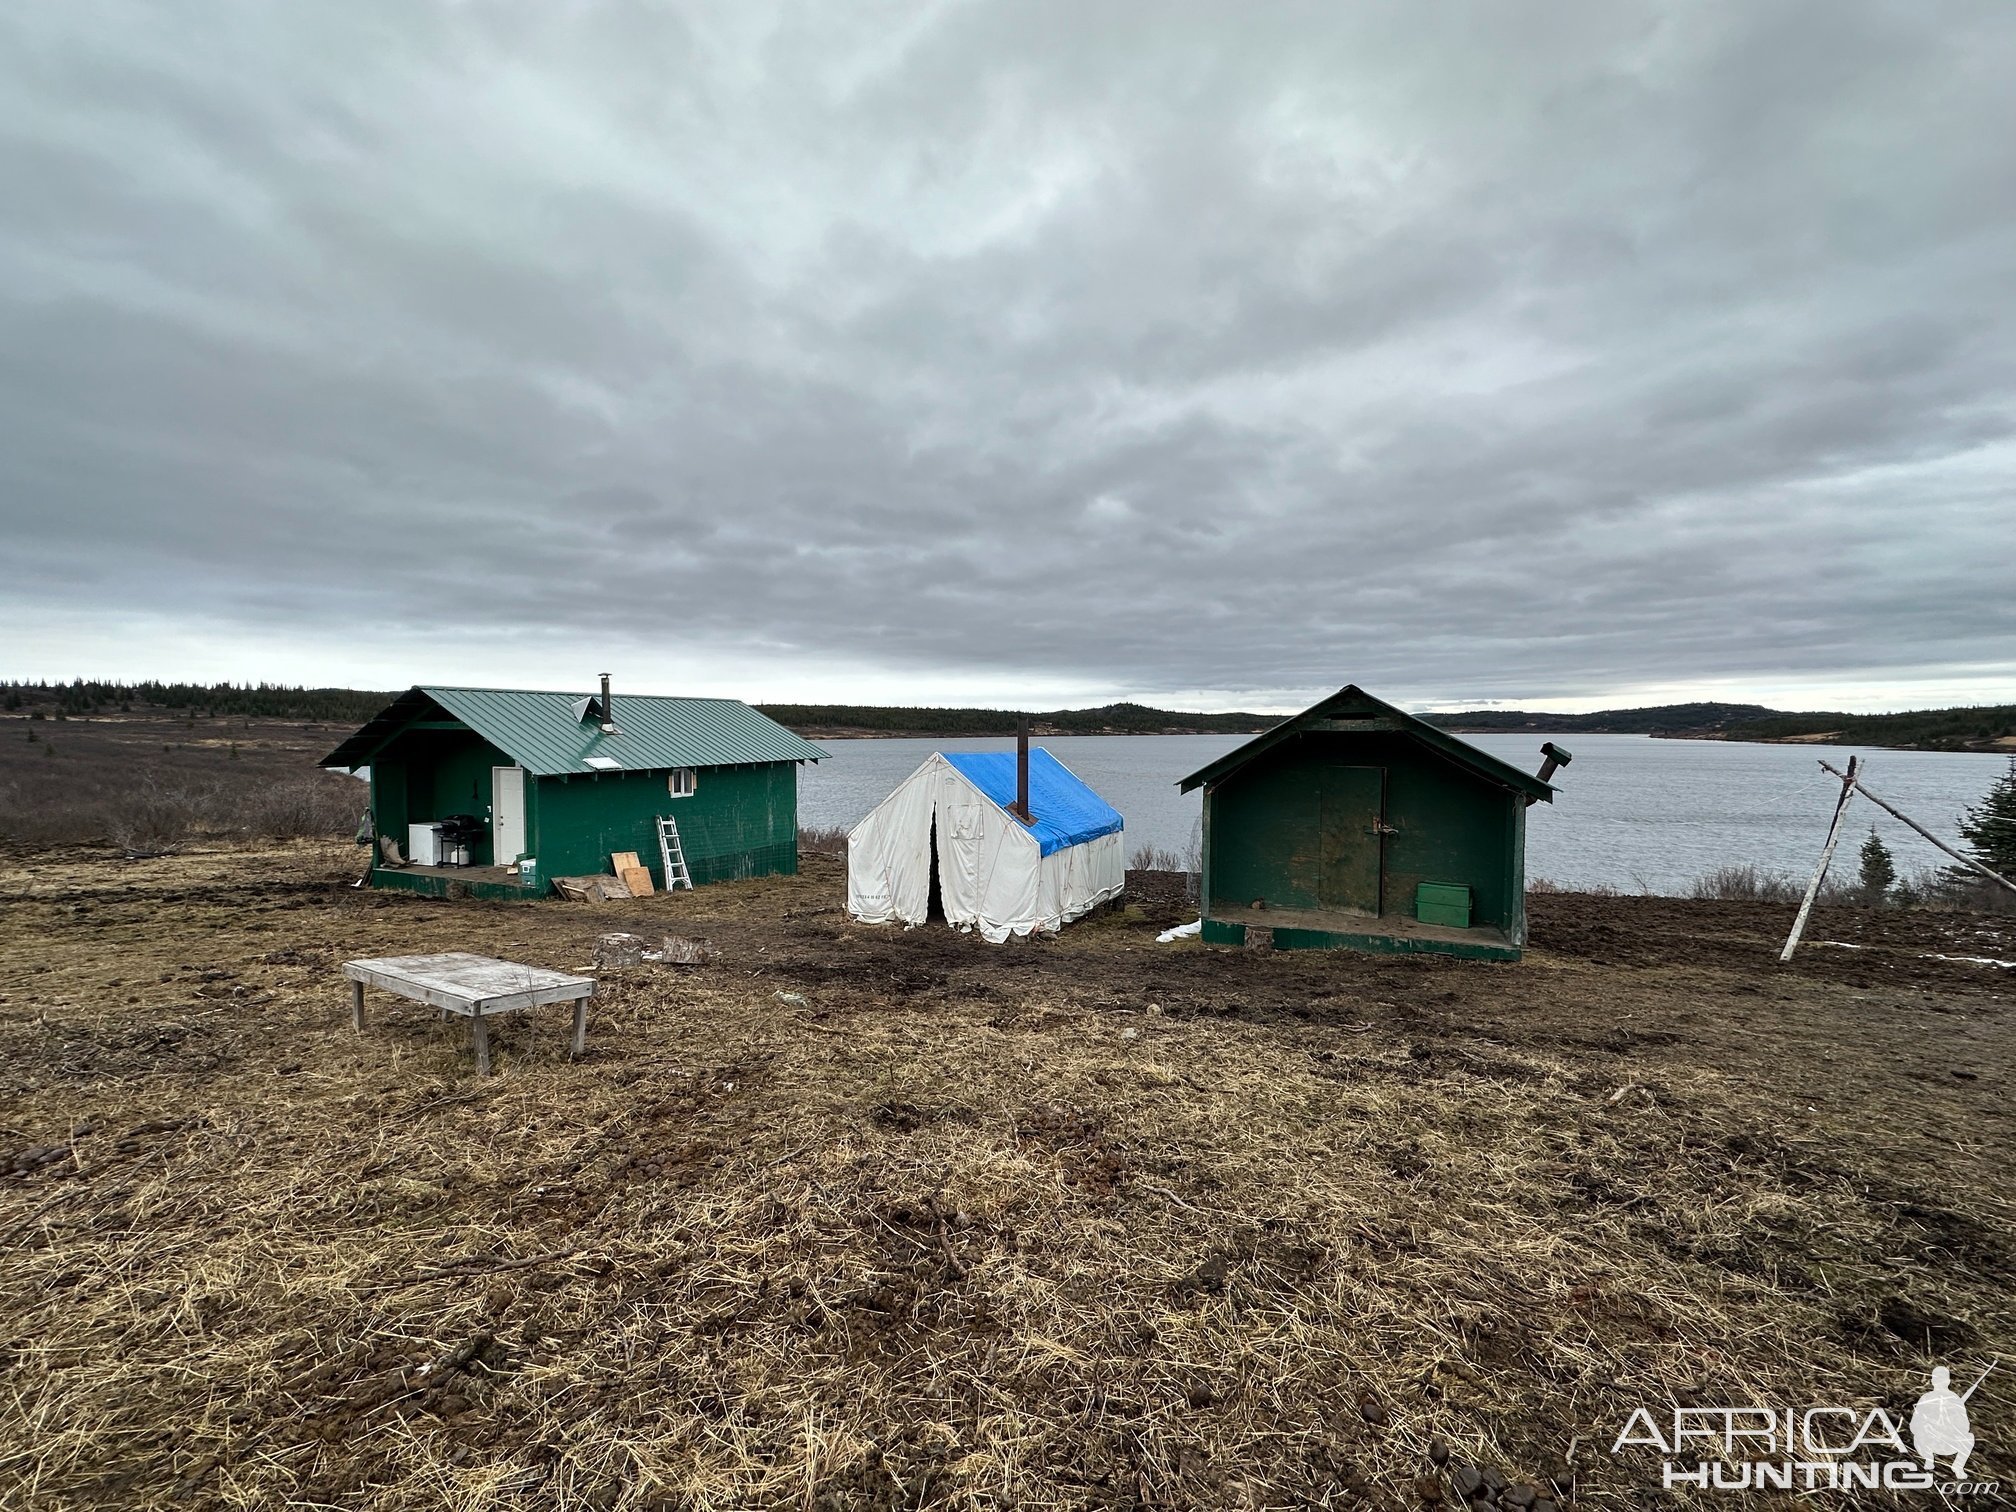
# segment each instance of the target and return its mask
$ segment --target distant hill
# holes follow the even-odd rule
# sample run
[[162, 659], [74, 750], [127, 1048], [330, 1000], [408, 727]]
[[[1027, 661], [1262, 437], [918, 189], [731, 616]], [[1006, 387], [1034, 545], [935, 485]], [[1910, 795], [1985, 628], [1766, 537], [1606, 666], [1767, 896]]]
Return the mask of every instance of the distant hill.
[[1703, 702], [1575, 714], [1496, 710], [1421, 715], [1428, 722], [1455, 733], [1524, 732], [1553, 733], [1626, 733], [1705, 738], [1723, 734], [1734, 725], [1770, 718], [1792, 717], [1760, 705]]
[[[2016, 704], [1877, 714], [1781, 711], [1754, 704], [1700, 702], [1576, 714], [1507, 710], [1478, 710], [1424, 715], [1425, 720], [1454, 733], [1629, 733], [1671, 738], [1843, 744], [1940, 750], [2016, 751]], [[192, 720], [265, 718], [361, 725], [395, 699], [396, 692], [257, 684], [115, 683], [81, 680], [66, 682], [0, 682], [0, 711], [77, 717], [169, 712]], [[1022, 714], [1003, 709], [837, 705], [767, 704], [761, 711], [808, 738], [885, 737], [953, 738], [1012, 735]], [[1184, 712], [1122, 702], [1094, 708], [1030, 713], [1032, 733], [1047, 735], [1259, 733], [1280, 721], [1282, 714]]]
[[1566, 714], [1490, 710], [1423, 715], [1429, 722], [1456, 733], [1525, 732], [1550, 733], [1636, 733], [1670, 738], [1855, 745], [1936, 750], [2016, 750], [2016, 705], [1970, 707], [1897, 713], [1787, 712], [1749, 704], [1694, 703], [1643, 708]]
[[[758, 704], [759, 711], [807, 738], [867, 736], [925, 738], [1014, 735], [1023, 713], [998, 709], [830, 705]], [[1210, 714], [1166, 711], [1125, 702], [1090, 709], [1027, 713], [1033, 734], [1050, 735], [1257, 733], [1276, 723], [1284, 716], [1249, 713]]]
[[1835, 713], [1775, 713], [1748, 722], [1732, 724], [1724, 739], [1832, 743], [1935, 750], [2006, 750], [2016, 755], [2016, 704], [1862, 715]]
[[[72, 682], [0, 682], [0, 711], [80, 716], [167, 712], [196, 719], [256, 717], [363, 724], [397, 698], [397, 692], [255, 684], [112, 683], [79, 679]], [[804, 734], [937, 737], [1015, 734], [1020, 712], [994, 709], [771, 704], [757, 706], [770, 717]], [[1123, 702], [1097, 708], [1029, 714], [1033, 732], [1043, 734], [1253, 733], [1266, 728], [1283, 716], [1248, 713], [1213, 714], [1171, 712]]]

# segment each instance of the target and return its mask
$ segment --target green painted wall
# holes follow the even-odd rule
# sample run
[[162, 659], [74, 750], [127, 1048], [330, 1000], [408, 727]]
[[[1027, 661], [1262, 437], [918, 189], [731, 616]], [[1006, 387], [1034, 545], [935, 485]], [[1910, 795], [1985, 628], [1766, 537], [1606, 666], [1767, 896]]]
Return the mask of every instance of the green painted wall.
[[1264, 899], [1267, 907], [1317, 909], [1320, 794], [1305, 761], [1287, 752], [1266, 754], [1207, 791], [1211, 848], [1207, 878], [1211, 897], [1231, 907], [1244, 907]]
[[395, 757], [374, 759], [370, 767], [370, 800], [375, 829], [379, 837], [390, 836], [397, 841], [403, 853], [407, 838], [406, 768], [404, 762]]
[[665, 772], [600, 774], [538, 778], [535, 797], [529, 795], [534, 853], [544, 876], [606, 873], [612, 851], [634, 850], [664, 886], [654, 823], [659, 814], [675, 817], [695, 885], [738, 878], [797, 872], [796, 766], [783, 762], [758, 765], [700, 768], [692, 796], [671, 798]]
[[[1473, 923], [1502, 929], [1516, 944], [1524, 939], [1524, 800], [1398, 733], [1323, 733], [1306, 733], [1253, 760], [1207, 790], [1205, 801], [1205, 898], [1228, 908], [1247, 907], [1260, 898], [1272, 909], [1369, 908], [1352, 896], [1370, 860], [1360, 848], [1379, 843], [1379, 912], [1412, 916], [1415, 886], [1422, 881], [1462, 883], [1473, 889]], [[1381, 785], [1366, 778], [1367, 769], [1383, 770], [1383, 813], [1375, 812]], [[1375, 821], [1393, 830], [1376, 841], [1370, 832]]]

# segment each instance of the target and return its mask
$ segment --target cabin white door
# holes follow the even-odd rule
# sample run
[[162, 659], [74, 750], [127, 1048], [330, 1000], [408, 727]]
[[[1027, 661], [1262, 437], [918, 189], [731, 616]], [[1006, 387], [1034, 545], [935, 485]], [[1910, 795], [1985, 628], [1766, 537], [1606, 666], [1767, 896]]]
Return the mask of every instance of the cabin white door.
[[514, 863], [527, 850], [524, 769], [514, 766], [492, 767], [492, 819], [494, 864], [502, 866]]

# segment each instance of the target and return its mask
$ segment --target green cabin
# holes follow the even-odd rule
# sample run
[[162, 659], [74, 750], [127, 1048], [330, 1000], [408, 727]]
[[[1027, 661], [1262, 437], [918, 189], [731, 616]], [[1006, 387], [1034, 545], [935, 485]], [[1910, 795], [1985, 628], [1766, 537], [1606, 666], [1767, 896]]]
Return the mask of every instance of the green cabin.
[[521, 898], [545, 894], [555, 876], [607, 874], [613, 852], [633, 851], [664, 887], [656, 820], [673, 817], [693, 883], [797, 872], [797, 763], [820, 760], [826, 753], [738, 700], [628, 695], [613, 699], [605, 676], [600, 694], [414, 686], [319, 762], [324, 768], [369, 769], [373, 885], [439, 895], [457, 883], [478, 897]]
[[1348, 687], [1181, 780], [1181, 791], [1203, 787], [1202, 937], [1210, 943], [1297, 949], [1349, 948], [1380, 953], [1425, 951], [1496, 960], [1518, 960], [1526, 938], [1524, 862], [1525, 810], [1532, 801], [1552, 799], [1553, 786], [1353, 686]]

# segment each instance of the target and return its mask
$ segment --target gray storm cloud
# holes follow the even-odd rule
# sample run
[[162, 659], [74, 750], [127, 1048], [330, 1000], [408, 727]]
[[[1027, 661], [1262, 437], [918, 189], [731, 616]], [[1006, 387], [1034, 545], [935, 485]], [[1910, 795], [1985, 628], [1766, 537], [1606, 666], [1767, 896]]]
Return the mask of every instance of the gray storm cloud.
[[[1267, 696], [1356, 678], [1425, 699], [1592, 696], [1634, 686], [1860, 675], [1905, 687], [1928, 667], [2016, 678], [2011, 486], [2016, 440], [2016, 8], [1985, 4], [1222, 6], [968, 3], [913, 7], [397, 4], [19, 7], [0, 23], [0, 480], [15, 656], [33, 623], [194, 621], [301, 655], [346, 632], [462, 637], [473, 663], [501, 631], [612, 605], [651, 606], [579, 632], [585, 646], [819, 654], [905, 678], [1007, 677], [1153, 695], [1202, 687]], [[67, 670], [61, 643], [41, 644], [32, 670]]]

